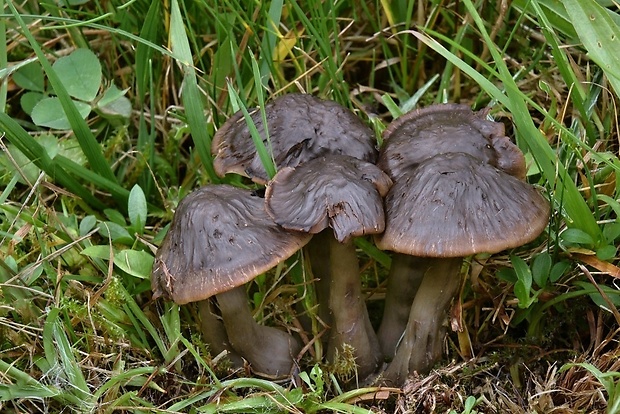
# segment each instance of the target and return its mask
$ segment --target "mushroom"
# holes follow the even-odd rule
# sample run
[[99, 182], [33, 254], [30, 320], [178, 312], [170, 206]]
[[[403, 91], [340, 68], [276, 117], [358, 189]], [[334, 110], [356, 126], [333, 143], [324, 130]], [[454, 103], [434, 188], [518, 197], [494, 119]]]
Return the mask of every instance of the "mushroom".
[[[262, 114], [257, 110], [252, 113], [251, 117], [266, 147], [271, 153], [277, 169], [298, 167], [313, 159], [331, 154], [347, 155], [373, 164], [377, 157], [376, 142], [373, 131], [369, 128], [352, 112], [335, 102], [304, 94], [289, 94], [278, 97], [264, 107], [267, 126], [263, 124]], [[238, 111], [222, 125], [213, 138], [212, 151], [215, 155], [214, 167], [217, 174], [223, 176], [228, 173], [237, 173], [248, 177], [256, 183], [265, 184], [269, 179], [258, 155], [249, 129], [242, 113]], [[325, 241], [328, 236], [316, 235], [304, 249], [310, 259], [313, 276], [318, 280], [316, 287], [319, 304], [318, 315], [321, 321], [328, 326], [332, 325], [331, 317], [332, 313], [324, 302], [328, 300], [330, 285], [330, 267], [323, 258], [330, 255], [330, 243]]]
[[452, 300], [457, 293], [461, 282], [460, 271], [463, 257], [482, 252], [493, 253], [530, 242], [544, 230], [549, 214], [549, 203], [531, 186], [517, 178], [467, 153], [456, 152], [433, 156], [422, 162], [410, 173], [403, 173], [395, 182], [385, 198], [386, 214], [386, 231], [375, 239], [379, 248], [419, 257], [416, 262], [421, 280], [411, 307], [406, 326], [393, 359], [383, 374], [384, 381], [399, 384], [412, 372], [427, 372], [440, 356], [444, 320]]
[[[311, 159], [330, 153], [343, 154], [374, 163], [377, 155], [373, 131], [368, 128], [360, 119], [347, 109], [333, 101], [323, 100], [308, 94], [288, 94], [277, 98], [266, 105], [264, 109], [268, 126], [263, 125], [261, 112], [257, 109], [250, 115], [266, 147], [271, 153], [277, 169], [286, 166], [295, 167]], [[214, 167], [217, 174], [222, 177], [227, 173], [235, 173], [245, 176], [260, 184], [266, 184], [269, 179], [255, 148], [250, 131], [242, 112], [238, 111], [219, 128], [212, 140], [212, 153], [215, 154]]]
[[[397, 183], [417, 169], [421, 163], [439, 154], [454, 153], [468, 154], [479, 160], [521, 180], [525, 178], [525, 162], [522, 152], [505, 136], [503, 124], [485, 119], [488, 111], [483, 110], [475, 114], [467, 105], [453, 104], [439, 104], [412, 111], [398, 118], [389, 125], [383, 133], [384, 143], [381, 149], [377, 165], [382, 169]], [[378, 335], [384, 357], [389, 361], [394, 355], [396, 346], [404, 330], [408, 320], [412, 302], [426, 270], [421, 265], [423, 259], [396, 251], [393, 256], [388, 282], [383, 318], [378, 331]], [[419, 208], [412, 205], [410, 209]]]
[[[276, 328], [259, 325], [252, 317], [243, 285], [292, 255], [310, 240], [310, 235], [298, 232], [286, 231], [273, 222], [264, 209], [264, 200], [251, 192], [228, 185], [209, 185], [192, 192], [180, 202], [170, 227], [156, 255], [151, 282], [155, 298], [162, 296], [179, 304], [201, 301], [201, 315], [208, 320], [205, 332], [208, 342], [218, 350], [227, 349], [247, 360], [255, 373], [270, 377], [288, 375], [293, 367], [294, 359], [300, 348], [293, 336]], [[218, 322], [210, 308], [207, 299], [214, 295], [220, 308], [223, 325]]]
[[488, 109], [474, 113], [469, 106], [458, 104], [437, 104], [424, 108], [415, 110], [401, 116], [391, 123], [383, 133], [384, 144], [381, 149], [377, 165], [393, 179], [414, 168], [421, 162], [437, 154], [461, 152], [466, 153], [509, 174], [521, 179], [525, 179], [525, 163], [522, 152], [505, 135], [504, 124], [487, 120]]
[[[330, 154], [307, 162], [295, 168], [283, 167], [268, 184], [265, 199], [267, 211], [279, 225], [287, 229], [315, 234], [320, 233], [317, 240], [327, 251], [326, 257], [314, 258], [313, 263], [322, 261], [326, 269], [319, 282], [318, 291], [328, 295], [327, 301], [332, 320], [327, 356], [329, 361], [334, 362], [337, 352], [341, 352], [346, 343], [353, 348], [358, 377], [365, 378], [376, 370], [380, 355], [379, 344], [370, 322], [361, 288], [357, 255], [352, 237], [381, 233], [384, 228], [384, 216], [382, 200], [392, 183], [388, 176], [373, 164], [348, 156]], [[331, 227], [334, 232], [325, 233], [326, 227]]]

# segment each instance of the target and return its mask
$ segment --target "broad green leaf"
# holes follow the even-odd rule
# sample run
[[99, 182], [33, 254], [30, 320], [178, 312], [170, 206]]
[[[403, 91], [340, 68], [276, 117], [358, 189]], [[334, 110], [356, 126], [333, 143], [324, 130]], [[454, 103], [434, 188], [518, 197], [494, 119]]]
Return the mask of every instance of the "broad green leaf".
[[532, 271], [531, 271], [534, 282], [536, 283], [538, 287], [543, 288], [545, 287], [551, 270], [552, 264], [552, 260], [550, 255], [546, 252], [538, 255], [533, 259], [532, 264]]
[[516, 283], [518, 279], [516, 274], [513, 268], [501, 268], [496, 274], [496, 276], [500, 279], [508, 282], [514, 284]]
[[93, 215], [88, 215], [82, 219], [79, 225], [79, 233], [80, 237], [82, 237], [89, 233], [92, 229], [94, 229], [97, 223], [97, 218]]
[[620, 237], [620, 223], [618, 222], [615, 222], [611, 223], [607, 223], [603, 229], [603, 233], [607, 242], [611, 243], [613, 242]]
[[20, 104], [22, 108], [28, 115], [32, 116], [32, 112], [34, 108], [38, 102], [45, 98], [45, 94], [38, 92], [29, 91], [25, 93], [20, 97]]
[[[86, 169], [59, 155], [53, 160], [48, 156], [46, 150], [15, 121], [10, 117], [4, 113], [0, 112], [0, 130], [4, 131], [9, 141], [18, 148], [32, 161], [41, 169], [67, 189], [80, 197], [92, 206], [100, 208], [104, 205], [75, 179], [69, 175], [65, 168], [71, 167], [75, 170], [79, 170], [79, 174], [88, 180], [94, 181], [98, 180], [104, 183], [108, 183], [109, 181], [97, 174]], [[116, 191], [121, 191], [119, 194], [126, 190], [114, 183], [109, 183], [114, 187]]]
[[124, 96], [121, 96], [116, 99], [103, 106], [99, 104], [96, 108], [100, 114], [102, 116], [108, 120], [118, 119], [127, 120], [131, 116], [132, 106], [131, 101]]
[[133, 243], [133, 238], [127, 230], [127, 229], [113, 222], [108, 221], [101, 223], [100, 227], [99, 232], [103, 237], [110, 238], [112, 242], [121, 243], [121, 244], [130, 245]]
[[596, 250], [596, 254], [597, 258], [598, 258], [605, 261], [609, 261], [615, 258], [617, 250], [617, 247], [612, 245], [606, 245], [601, 247]]
[[613, 86], [617, 96], [620, 96], [620, 28], [618, 24], [612, 20], [608, 13], [608, 10], [591, 0], [565, 0], [563, 3], [575, 29], [578, 36], [587, 50], [590, 56], [604, 71], [609, 81]]
[[124, 96], [125, 96], [129, 89], [122, 90], [117, 87], [113, 84], [104, 91], [100, 99], [98, 99], [97, 104], [98, 107], [103, 107]]
[[519, 308], [527, 308], [532, 302], [531, 294], [532, 280], [532, 273], [526, 262], [518, 256], [511, 256], [510, 259], [517, 277], [517, 281], [514, 287], [514, 291], [519, 301]]
[[32, 62], [18, 69], [13, 75], [13, 81], [22, 88], [30, 91], [43, 92], [45, 87], [43, 70], [38, 62]]
[[204, 104], [202, 98], [202, 94], [198, 86], [196, 73], [193, 63], [193, 59], [184, 23], [187, 19], [183, 19], [178, 2], [177, 0], [172, 0], [170, 6], [170, 42], [174, 56], [181, 66], [183, 73], [183, 87], [181, 97], [185, 109], [187, 120], [195, 147], [211, 181], [217, 183], [221, 181], [214, 172], [211, 150], [211, 137], [207, 134], [208, 129], [204, 113]]
[[564, 274], [567, 270], [571, 268], [571, 264], [567, 261], [561, 261], [554, 264], [550, 272], [549, 280], [553, 283], [557, 282]]
[[77, 49], [69, 55], [58, 59], [52, 66], [69, 95], [77, 99], [88, 102], [93, 101], [97, 95], [102, 81], [102, 74], [101, 65], [96, 55], [90, 49]]
[[560, 234], [560, 238], [566, 243], [571, 244], [576, 244], [584, 246], [591, 247], [594, 245], [594, 241], [590, 235], [582, 230], [577, 228], [569, 228], [564, 231]]
[[130, 192], [128, 202], [128, 213], [130, 222], [136, 230], [140, 233], [143, 231], [147, 216], [147, 204], [145, 196], [140, 186], [136, 184]]
[[84, 249], [81, 253], [82, 255], [87, 256], [93, 258], [97, 258], [107, 260], [109, 260], [111, 255], [110, 246], [108, 245], [96, 245], [94, 246], [90, 246]]
[[[33, 62], [37, 61], [37, 57], [29, 58], [17, 63], [10, 66], [8, 66], [8, 62], [3, 62], [3, 57], [6, 58], [5, 56], [0, 56], [0, 60], [3, 64], [2, 68], [0, 68], [0, 81], [10, 76], [21, 68]], [[2, 27], [2, 22], [0, 22], [0, 27]]]
[[[58, 97], [49, 97], [41, 100], [36, 104], [32, 111], [32, 116], [33, 122], [37, 125], [62, 130], [71, 128], [71, 125], [67, 117], [64, 112], [63, 107]], [[82, 119], [85, 119], [91, 111], [90, 105], [79, 101], [73, 101]]]
[[0, 166], [2, 166], [2, 175], [5, 171], [17, 177], [22, 184], [26, 184], [24, 177], [31, 185], [35, 183], [41, 170], [31, 161], [16, 147], [13, 145], [7, 145], [6, 154], [4, 151], [0, 153]]
[[114, 264], [123, 271], [133, 276], [143, 279], [149, 279], [152, 269], [154, 258], [151, 254], [143, 251], [138, 251], [128, 249], [118, 252], [114, 257]]
[[[13, 2], [6, 3], [13, 17], [20, 27], [23, 35], [28, 41], [40, 62], [48, 78], [49, 83], [55, 93], [58, 97], [69, 120], [73, 131], [81, 146], [90, 164], [92, 171], [97, 175], [112, 183], [117, 185], [117, 179], [112, 171], [108, 162], [104, 156], [98, 143], [88, 125], [80, 115], [70, 96], [56, 72], [52, 67], [41, 47], [30, 31], [29, 27], [21, 16]], [[65, 176], [64, 171], [59, 173], [51, 172], [45, 168], [42, 168], [52, 177], [60, 176], [65, 182], [68, 177]], [[114, 192], [113, 195], [124, 207], [126, 199], [118, 192]], [[88, 199], [91, 204], [95, 203], [100, 204], [102, 203], [93, 197], [82, 197]], [[9, 123], [9, 121], [2, 119], [0, 123]], [[70, 186], [76, 189], [76, 183]], [[84, 195], [84, 191], [80, 191], [80, 195]]]
[[[596, 305], [602, 308], [609, 310], [609, 305], [606, 300], [601, 294], [597, 288], [589, 282], [579, 281], [574, 284], [581, 287], [585, 291], [587, 291], [590, 298]], [[614, 306], [620, 306], [620, 290], [603, 285], [599, 285], [600, 290], [604, 293]]]
[[126, 225], [126, 221], [125, 217], [122, 213], [117, 210], [109, 208], [108, 208], [103, 211], [107, 218], [111, 221], [119, 225], [120, 226], [125, 227]]

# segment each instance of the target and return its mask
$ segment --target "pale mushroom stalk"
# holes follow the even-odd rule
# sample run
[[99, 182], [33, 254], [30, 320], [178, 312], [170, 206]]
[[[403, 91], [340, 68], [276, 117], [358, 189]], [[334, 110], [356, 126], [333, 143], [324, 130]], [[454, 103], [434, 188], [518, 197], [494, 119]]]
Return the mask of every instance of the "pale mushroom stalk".
[[447, 315], [452, 301], [457, 294], [461, 282], [460, 273], [463, 258], [416, 258], [420, 267], [419, 271], [425, 273], [414, 299], [408, 315], [408, 322], [401, 338], [394, 358], [383, 375], [384, 380], [389, 384], [401, 384], [407, 376], [415, 371], [422, 372], [428, 371], [441, 355], [443, 339], [446, 331]]
[[277, 378], [291, 374], [291, 361], [294, 361], [300, 350], [300, 346], [294, 338], [289, 334], [276, 328], [258, 324], [253, 317], [248, 302], [245, 288], [241, 286], [225, 292], [217, 294], [216, 298], [221, 312], [228, 339], [233, 348], [251, 364], [253, 371], [263, 376]]
[[383, 316], [377, 334], [384, 359], [391, 360], [394, 356], [397, 345], [402, 337], [409, 318], [412, 303], [424, 276], [425, 270], [423, 262], [427, 259], [400, 253], [394, 253], [387, 281], [387, 286]]

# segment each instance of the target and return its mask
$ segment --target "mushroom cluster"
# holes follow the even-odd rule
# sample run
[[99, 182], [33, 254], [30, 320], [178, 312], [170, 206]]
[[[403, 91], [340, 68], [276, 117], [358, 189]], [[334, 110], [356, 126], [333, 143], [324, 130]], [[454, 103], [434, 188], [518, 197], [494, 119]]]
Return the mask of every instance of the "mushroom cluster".
[[[545, 198], [525, 182], [524, 154], [504, 135], [503, 125], [485, 119], [486, 112], [475, 113], [463, 105], [436, 105], [409, 113], [395, 120], [384, 132], [384, 145], [378, 153], [373, 132], [350, 111], [336, 103], [301, 93], [282, 96], [265, 106], [266, 126], [258, 110], [250, 115], [274, 161], [278, 173], [270, 180], [256, 151], [247, 123], [241, 112], [230, 117], [213, 138], [214, 167], [219, 176], [236, 173], [266, 186], [265, 197], [227, 185], [208, 185], [193, 192], [180, 202], [169, 230], [157, 253], [152, 278], [153, 293], [180, 303], [199, 302], [204, 336], [214, 352], [228, 351], [231, 361], [237, 365], [247, 362], [255, 374], [275, 378], [293, 374], [303, 349], [295, 333], [259, 324], [252, 317], [243, 285], [303, 248], [315, 278], [320, 318], [330, 328], [325, 338], [327, 360], [332, 363], [344, 348], [352, 349], [359, 379], [376, 378], [385, 383], [400, 385], [410, 373], [428, 371], [441, 354], [442, 333], [447, 311], [459, 288], [462, 258], [480, 252], [493, 253], [529, 242], [544, 230], [550, 209]], [[383, 317], [377, 333], [372, 327], [362, 290], [359, 265], [352, 238], [372, 234], [378, 247], [393, 252]]]
[[528, 243], [538, 236], [547, 225], [550, 207], [546, 199], [525, 181], [525, 159], [518, 147], [505, 136], [503, 124], [486, 120], [486, 111], [475, 113], [465, 105], [447, 104], [432, 106], [411, 112], [397, 119], [384, 132], [384, 143], [377, 164], [393, 178], [394, 184], [385, 198], [386, 229], [375, 241], [379, 248], [393, 251], [394, 255], [389, 275], [384, 315], [378, 332], [384, 357], [392, 360], [383, 374], [385, 382], [401, 384], [410, 372], [427, 372], [440, 356], [443, 325], [448, 309], [461, 283], [460, 270], [463, 257], [479, 253], [494, 253]]

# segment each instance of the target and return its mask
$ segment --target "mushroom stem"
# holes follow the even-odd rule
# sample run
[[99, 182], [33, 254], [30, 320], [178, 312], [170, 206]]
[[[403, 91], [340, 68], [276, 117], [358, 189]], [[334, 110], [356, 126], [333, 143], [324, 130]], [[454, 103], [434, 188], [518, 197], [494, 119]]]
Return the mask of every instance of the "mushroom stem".
[[388, 366], [383, 376], [386, 383], [394, 385], [401, 385], [408, 375], [414, 372], [423, 373], [427, 372], [441, 355], [442, 338], [445, 332], [445, 319], [451, 303], [458, 291], [460, 284], [460, 269], [462, 262], [462, 258], [424, 258], [424, 277], [416, 294], [411, 309], [408, 322], [402, 339], [396, 351], [394, 359]]
[[[334, 239], [332, 230], [328, 228], [314, 235], [307, 245], [303, 247], [308, 256], [313, 276], [317, 281], [314, 283], [317, 300], [320, 305], [317, 313], [321, 323], [327, 326], [332, 326], [332, 320], [331, 311], [328, 304], [330, 293], [331, 273], [332, 273], [330, 261], [330, 240]], [[327, 338], [327, 334], [323, 338], [326, 344]], [[317, 335], [317, 332], [312, 333]]]
[[233, 348], [250, 363], [251, 367], [254, 372], [267, 377], [276, 378], [290, 375], [296, 356], [300, 350], [300, 346], [294, 338], [285, 332], [273, 327], [259, 325], [254, 319], [247, 301], [247, 297], [244, 287], [242, 286], [216, 295], [229, 341]]
[[239, 368], [243, 366], [243, 362], [241, 358], [233, 348], [228, 339], [224, 325], [220, 319], [212, 312], [212, 305], [210, 299], [197, 302], [200, 316], [201, 329], [205, 343], [208, 344], [211, 355], [214, 358], [223, 352], [227, 352], [227, 356], [235, 368]]
[[377, 334], [384, 358], [389, 361], [393, 358], [398, 344], [405, 330], [414, 298], [422, 281], [425, 272], [424, 263], [428, 259], [400, 253], [395, 253], [392, 257], [392, 262], [388, 278], [383, 317]]
[[[331, 315], [332, 325], [327, 350], [327, 359], [334, 363], [338, 352], [342, 353], [345, 343], [353, 348], [358, 378], [364, 379], [375, 371], [380, 357], [380, 349], [378, 340], [370, 322], [361, 287], [358, 260], [354, 244], [351, 240], [340, 244], [331, 234], [327, 241], [329, 248], [329, 256], [324, 259], [329, 261], [330, 270], [328, 279], [329, 283], [329, 294], [327, 302]], [[326, 290], [318, 288], [319, 292]], [[322, 283], [327, 283], [326, 279]]]

